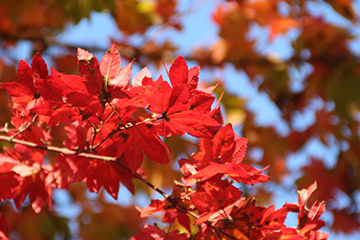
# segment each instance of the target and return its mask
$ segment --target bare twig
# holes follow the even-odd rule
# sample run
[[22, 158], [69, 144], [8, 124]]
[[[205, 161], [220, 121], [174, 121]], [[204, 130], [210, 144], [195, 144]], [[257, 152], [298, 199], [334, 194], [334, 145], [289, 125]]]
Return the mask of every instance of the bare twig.
[[[20, 144], [28, 147], [59, 153], [66, 155], [73, 155], [87, 158], [92, 159], [96, 159], [111, 162], [113, 162], [118, 165], [131, 174], [136, 178], [149, 187], [160, 194], [169, 202], [173, 205], [173, 207], [182, 212], [190, 215], [196, 219], [200, 217], [193, 212], [190, 211], [183, 206], [179, 203], [178, 203], [176, 199], [166, 193], [161, 189], [157, 187], [150, 182], [143, 178], [140, 174], [136, 173], [132, 173], [132, 172], [124, 163], [120, 162], [118, 158], [110, 156], [105, 156], [76, 151], [71, 149], [52, 146], [48, 146], [44, 145], [42, 146], [35, 143], [18, 139], [8, 136], [0, 135], [0, 141], [7, 141], [7, 142]], [[221, 233], [231, 239], [236, 239], [222, 230], [212, 225], [208, 220], [205, 224], [214, 230], [217, 236], [221, 239]], [[147, 122], [145, 119], [143, 122], [139, 122], [139, 124]]]

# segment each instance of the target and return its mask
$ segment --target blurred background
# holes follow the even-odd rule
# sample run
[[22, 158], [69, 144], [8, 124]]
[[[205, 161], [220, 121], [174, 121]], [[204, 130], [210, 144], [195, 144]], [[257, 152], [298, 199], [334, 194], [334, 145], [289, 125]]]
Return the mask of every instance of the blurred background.
[[[134, 60], [134, 75], [143, 67], [148, 67], [156, 79], [161, 74], [166, 75], [163, 63], [168, 67], [178, 55], [184, 55], [189, 67], [200, 66], [200, 89], [220, 83], [214, 92], [218, 97], [225, 92], [221, 102], [226, 122], [232, 123], [238, 135], [249, 138], [249, 145], [245, 161], [255, 167], [271, 166], [267, 172], [272, 182], [250, 187], [242, 186], [246, 196], [256, 196], [260, 205], [281, 207], [285, 202], [297, 202], [297, 189], [306, 188], [316, 180], [319, 184], [309, 203], [317, 199], [327, 201], [327, 211], [323, 218], [326, 222], [325, 232], [331, 232], [330, 239], [360, 239], [360, 36], [359, 19], [360, 1], [336, 0], [168, 0], [0, 0], [0, 82], [17, 81], [16, 68], [20, 58], [30, 62], [33, 55], [39, 51], [49, 66], [68, 74], [77, 74], [76, 51], [78, 46], [91, 52], [100, 60], [112, 43], [116, 43], [122, 58], [122, 65]], [[42, 210], [38, 215], [26, 204], [18, 210], [14, 209], [12, 202], [0, 202], [0, 211], [13, 227], [13, 231], [8, 235], [13, 239], [127, 239], [139, 232], [143, 223], [133, 206], [146, 207], [150, 202], [150, 198], [161, 198], [140, 183], [136, 183], [136, 195], [132, 196], [124, 187], [120, 187], [119, 201], [111, 200], [107, 193], [90, 194], [83, 183], [70, 185], [70, 191], [58, 190], [54, 192], [54, 211]], [[191, 137], [180, 138], [174, 137], [165, 140], [172, 150], [171, 158], [174, 164], [161, 165], [145, 160], [143, 167], [151, 183], [170, 191], [174, 179], [180, 180], [177, 161], [181, 157], [186, 157], [196, 151], [196, 144]], [[8, 106], [9, 95], [0, 89], [0, 126], [11, 120]], [[287, 221], [289, 226], [296, 226], [296, 216], [290, 214]], [[60, 132], [57, 141], [61, 142], [64, 137]], [[152, 221], [161, 221], [155, 217]]]

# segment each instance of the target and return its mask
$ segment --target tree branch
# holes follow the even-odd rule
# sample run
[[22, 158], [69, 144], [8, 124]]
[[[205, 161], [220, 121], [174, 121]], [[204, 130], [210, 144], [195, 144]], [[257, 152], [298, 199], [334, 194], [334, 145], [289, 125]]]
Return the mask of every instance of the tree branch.
[[[66, 148], [57, 147], [53, 146], [45, 146], [47, 145], [42, 146], [32, 142], [17, 139], [12, 137], [13, 136], [8, 136], [0, 135], [0, 141], [7, 141], [7, 142], [20, 144], [28, 147], [59, 153], [66, 155], [74, 155], [82, 157], [101, 160], [111, 162], [113, 162], [118, 165], [131, 174], [136, 178], [149, 187], [160, 194], [169, 202], [173, 205], [173, 207], [182, 212], [190, 215], [196, 219], [200, 217], [199, 216], [185, 208], [172, 197], [159, 188], [154, 185], [145, 179], [138, 173], [133, 173], [124, 163], [120, 162], [118, 158], [109, 156], [104, 156], [82, 152], [80, 152]], [[220, 233], [232, 239], [236, 239], [235, 238], [226, 233], [221, 229], [216, 228], [216, 227], [211, 225], [211, 222], [207, 221], [206, 223], [208, 227], [212, 228], [216, 233], [220, 240], [221, 238]]]

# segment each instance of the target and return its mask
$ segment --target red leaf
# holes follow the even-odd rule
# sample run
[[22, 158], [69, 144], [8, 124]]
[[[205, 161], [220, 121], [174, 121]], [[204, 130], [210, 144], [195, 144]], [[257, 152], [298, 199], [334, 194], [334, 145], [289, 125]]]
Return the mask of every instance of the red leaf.
[[189, 239], [191, 235], [186, 233], [178, 234], [179, 231], [177, 230], [169, 232], [164, 232], [166, 231], [159, 229], [156, 225], [154, 226], [150, 226], [152, 225], [145, 224], [143, 229], [141, 230], [142, 231], [133, 237], [129, 239], [132, 240], [170, 240], [168, 239], [175, 240], [187, 240]]
[[84, 120], [88, 118], [93, 115], [99, 115], [103, 113], [104, 111], [104, 107], [98, 100], [94, 100], [89, 103], [89, 104], [83, 111], [82, 116], [82, 120]]
[[162, 79], [161, 75], [158, 80], [157, 79], [155, 83], [156, 85], [155, 90], [150, 93], [147, 94], [146, 99], [148, 101], [149, 105], [149, 110], [155, 113], [163, 113], [168, 110], [169, 106], [169, 102], [171, 94], [171, 88], [169, 84]]
[[25, 108], [27, 104], [33, 100], [34, 96], [30, 88], [27, 87], [17, 82], [4, 82], [6, 83], [2, 83], [2, 85], [7, 92], [12, 98], [12, 102], [15, 103], [25, 104], [24, 105]]
[[169, 102], [169, 109], [165, 110], [167, 111], [167, 114], [169, 114], [185, 110], [189, 110], [190, 109], [190, 105], [186, 103], [189, 101], [190, 95], [190, 91], [188, 87], [184, 84], [178, 84], [174, 86], [171, 92], [171, 94]]
[[0, 154], [0, 201], [1, 201], [12, 198], [12, 193], [14, 188], [19, 185], [19, 178], [17, 174], [13, 172], [11, 172], [11, 170], [14, 166], [15, 165], [19, 163], [19, 161], [14, 159], [14, 158], [7, 156], [3, 154]]
[[102, 76], [97, 58], [95, 57], [90, 53], [80, 48], [78, 48], [78, 60], [79, 70], [81, 74], [85, 79], [85, 84], [88, 89], [88, 93], [96, 95], [100, 94], [103, 88], [103, 76]]
[[13, 99], [12, 102], [21, 104], [16, 106], [19, 110], [23, 110], [34, 98], [37, 98], [35, 86], [38, 79], [44, 79], [47, 77], [48, 73], [47, 67], [45, 61], [41, 57], [38, 52], [33, 58], [32, 65], [31, 63], [31, 68], [25, 61], [21, 60], [18, 67], [18, 77], [20, 84], [16, 82], [10, 82], [1, 84]]
[[232, 156], [233, 160], [231, 161], [241, 162], [244, 158], [246, 153], [248, 140], [247, 138], [243, 138], [238, 136], [239, 135], [235, 135], [235, 146], [234, 151]]
[[171, 66], [169, 72], [169, 76], [171, 83], [173, 87], [177, 84], [179, 84], [183, 83], [187, 84], [188, 80], [188, 67], [184, 58], [181, 55], [177, 57]]
[[83, 93], [75, 92], [71, 92], [65, 95], [66, 99], [64, 100], [68, 103], [78, 107], [85, 107], [89, 106], [91, 100], [89, 96], [89, 95]]
[[[240, 197], [242, 193], [238, 188], [234, 187], [231, 183], [227, 181], [220, 180], [216, 182], [216, 184], [209, 181], [202, 184], [200, 189], [196, 192], [190, 195], [190, 198], [196, 207], [200, 214], [199, 218], [195, 222], [194, 224], [199, 224], [209, 220], [210, 218], [213, 220], [217, 219], [218, 220], [224, 209], [229, 213], [234, 206], [243, 202], [243, 199]], [[227, 214], [224, 215], [227, 216]]]
[[108, 51], [107, 49], [107, 51], [101, 60], [100, 65], [100, 70], [101, 74], [105, 77], [109, 77], [111, 80], [116, 78], [119, 75], [121, 62], [121, 58], [118, 51], [115, 43], [114, 42]]
[[133, 186], [127, 182], [127, 179], [130, 180], [132, 176], [124, 173], [123, 169], [118, 165], [113, 162], [110, 162], [94, 159], [90, 161], [88, 159], [80, 157], [67, 157], [67, 161], [71, 168], [74, 173], [74, 181], [84, 181], [89, 189], [90, 192], [98, 192], [102, 186], [103, 186], [108, 193], [116, 200], [118, 198], [118, 194], [120, 185], [120, 181], [123, 181], [125, 186], [133, 193]]
[[141, 219], [142, 218], [144, 218], [154, 213], [159, 212], [164, 210], [165, 205], [164, 201], [160, 200], [157, 199], [157, 200], [152, 199], [151, 202], [151, 204], [147, 207], [142, 209], [138, 207], [135, 208], [139, 211]]
[[66, 86], [61, 79], [61, 74], [56, 71], [55, 69], [51, 68], [51, 72], [50, 76], [46, 79], [38, 79], [36, 83], [36, 86], [39, 93], [46, 101], [49, 101], [55, 104], [63, 104], [62, 99], [65, 94], [68, 93], [68, 89], [67, 91]]
[[53, 180], [53, 176], [48, 172], [52, 170], [50, 166], [43, 166], [41, 167], [35, 163], [34, 165], [29, 165], [26, 167], [24, 163], [12, 169], [23, 176], [21, 180], [20, 185], [14, 189], [13, 198], [15, 204], [18, 209], [25, 199], [28, 194], [29, 194], [31, 205], [36, 213], [40, 212], [46, 203], [51, 211], [52, 207], [52, 189], [51, 185]]
[[299, 209], [299, 218], [301, 218], [303, 217], [305, 213], [305, 209], [306, 203], [310, 197], [312, 193], [316, 190], [317, 186], [317, 183], [315, 182], [311, 185], [310, 185], [308, 189], [306, 189], [298, 190], [297, 193], [299, 194], [298, 199], [300, 211]]
[[266, 175], [260, 174], [268, 168], [261, 169], [263, 170], [258, 170], [248, 165], [234, 162], [226, 164], [221, 164], [213, 162], [210, 162], [210, 164], [199, 171], [188, 179], [199, 179], [202, 181], [209, 179], [218, 174], [225, 174], [229, 176], [236, 181], [240, 181], [246, 184], [250, 184], [252, 185], [256, 183], [264, 182], [269, 181], [269, 177]]
[[127, 164], [134, 174], [141, 165], [143, 158], [143, 152], [152, 160], [156, 162], [164, 164], [170, 162], [167, 153], [171, 153], [167, 145], [164, 144], [158, 136], [150, 131], [151, 125], [140, 124], [133, 127], [121, 133], [117, 142], [118, 146], [117, 151], [117, 158], [125, 154]]
[[183, 226], [189, 233], [191, 233], [190, 220], [189, 216], [187, 214], [180, 212], [180, 214], [177, 218], [179, 224]]
[[61, 154], [56, 157], [56, 161], [54, 165], [54, 167], [52, 173], [55, 179], [54, 180], [55, 183], [57, 188], [68, 189], [69, 186], [72, 182], [73, 176], [73, 172], [71, 168], [67, 162], [66, 161], [66, 157], [65, 159], [64, 155]]
[[188, 80], [187, 84], [191, 90], [192, 90], [196, 89], [198, 85], [199, 77], [200, 68], [199, 66], [195, 66], [197, 67], [190, 68], [188, 74]]
[[162, 220], [162, 222], [167, 223], [173, 223], [179, 214], [177, 210], [175, 209], [168, 209], [167, 211], [166, 209], [164, 216]]
[[190, 105], [190, 109], [196, 111], [200, 113], [209, 113], [213, 102], [215, 98], [215, 97], [210, 94], [200, 92], [190, 98], [188, 102], [188, 105]]
[[32, 60], [31, 67], [33, 75], [33, 79], [35, 83], [38, 79], [46, 79], [46, 78], [48, 75], [48, 71], [47, 66], [45, 62], [41, 56], [39, 52], [37, 52], [34, 56]]
[[151, 73], [148, 69], [149, 68], [144, 67], [141, 71], [134, 76], [132, 80], [132, 86], [135, 87], [144, 85], [142, 83], [144, 78], [152, 79], [150, 78], [152, 78], [152, 74]]
[[191, 135], [198, 138], [203, 137], [213, 137], [214, 133], [213, 129], [219, 127], [219, 123], [207, 115], [198, 113], [195, 111], [187, 110], [189, 111], [175, 112], [165, 116], [164, 119], [159, 126], [162, 130], [163, 128], [162, 135], [166, 136], [170, 134], [174, 136], [178, 134], [182, 137], [186, 132]]
[[47, 116], [51, 116], [54, 112], [54, 108], [57, 107], [57, 106], [50, 103], [50, 102], [47, 101], [39, 104], [38, 104], [33, 108], [30, 111], [37, 114]]
[[129, 82], [131, 77], [132, 69], [132, 63], [134, 62], [132, 62], [122, 68], [120, 70], [118, 74], [114, 79], [110, 79], [110, 86], [112, 89], [119, 88], [123, 88], [128, 85]]
[[[24, 86], [22, 87], [26, 86], [26, 89], [29, 89], [32, 94], [35, 94], [36, 91], [35, 86], [35, 82], [33, 78], [33, 75], [32, 70], [28, 64], [23, 60], [20, 60], [17, 73], [18, 73], [18, 78], [19, 82]], [[47, 69], [46, 70], [47, 72]]]
[[79, 116], [79, 111], [77, 108], [71, 107], [64, 105], [64, 106], [58, 109], [56, 109], [50, 118], [48, 124], [47, 128], [52, 128], [50, 127], [56, 126], [62, 123], [68, 124], [77, 120], [80, 120], [81, 118], [80, 114]]
[[[214, 156], [217, 157], [221, 157], [221, 162], [225, 162], [229, 161], [232, 156], [234, 152], [235, 136], [235, 134], [231, 125], [232, 124], [227, 124], [227, 125], [223, 127], [219, 130], [215, 136], [212, 141], [213, 142], [213, 146]], [[207, 149], [208, 151], [211, 149]]]

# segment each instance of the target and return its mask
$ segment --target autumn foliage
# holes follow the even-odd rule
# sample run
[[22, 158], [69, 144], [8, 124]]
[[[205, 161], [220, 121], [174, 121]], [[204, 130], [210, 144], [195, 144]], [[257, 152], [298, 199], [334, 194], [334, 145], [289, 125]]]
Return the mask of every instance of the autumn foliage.
[[[212, 92], [216, 86], [205, 89], [198, 89], [199, 67], [188, 68], [183, 56], [178, 56], [165, 75], [154, 79], [148, 69], [144, 68], [131, 79], [132, 63], [121, 67], [121, 59], [115, 44], [105, 53], [100, 63], [92, 54], [82, 49], [78, 49], [78, 66], [81, 76], [67, 75], [51, 68], [49, 75], [46, 63], [38, 53], [34, 56], [30, 66], [24, 61], [20, 61], [18, 69], [18, 81], [3, 83], [3, 87], [11, 97], [12, 127], [2, 126], [0, 139], [14, 144], [10, 147], [6, 147], [0, 157], [0, 200], [12, 199], [18, 209], [28, 196], [32, 209], [39, 214], [45, 206], [52, 211], [54, 188], [67, 189], [77, 182], [85, 182], [90, 192], [99, 192], [102, 187], [116, 200], [121, 182], [134, 195], [134, 178], [161, 194], [165, 198], [152, 200], [150, 206], [137, 209], [142, 219], [156, 212], [163, 212], [162, 223], [168, 224], [167, 231], [157, 225], [145, 224], [142, 230], [130, 239], [302, 239], [325, 240], [330, 235], [319, 231], [325, 224], [320, 218], [325, 209], [325, 203], [316, 201], [309, 209], [305, 204], [317, 187], [316, 181], [307, 189], [300, 190], [298, 203], [286, 204], [276, 210], [274, 205], [267, 207], [258, 206], [254, 197], [244, 197], [242, 188], [234, 183], [252, 185], [269, 181], [269, 177], [263, 173], [268, 167], [257, 169], [243, 162], [246, 151], [248, 140], [235, 134], [231, 124], [224, 125], [219, 103], [221, 99], [216, 103]], [[174, 136], [187, 134], [199, 139], [199, 151], [188, 158], [179, 159], [178, 164], [182, 173], [181, 182], [176, 181], [170, 196], [146, 179], [146, 172], [141, 168], [145, 155], [149, 161], [169, 165], [170, 148], [162, 139]], [[290, 211], [298, 214], [298, 227], [286, 227], [285, 220]], [[7, 239], [6, 235], [11, 229], [10, 224], [0, 214], [2, 239]], [[54, 145], [53, 141], [60, 130], [67, 135], [58, 147]], [[173, 222], [178, 222], [179, 228], [172, 229]], [[56, 153], [55, 157], [49, 154]]]
[[[331, 232], [330, 238], [360, 238], [360, 123], [359, 2], [349, 0], [303, 1], [281, 0], [218, 0], [214, 1], [144, 0], [19, 0], [0, 2], [0, 149], [1, 159], [0, 172], [0, 204], [0, 230], [12, 239], [128, 239], [141, 232], [140, 238], [149, 233], [164, 235], [204, 233], [225, 239], [231, 228], [249, 229], [250, 216], [245, 226], [231, 223], [236, 210], [244, 220], [249, 212], [240, 209], [258, 208], [258, 218], [250, 221], [262, 221], [262, 232], [273, 217], [272, 211], [287, 217], [286, 226], [297, 226], [296, 234], [305, 235], [300, 230], [308, 223], [313, 227], [318, 225], [302, 216], [297, 225], [293, 205], [281, 208], [283, 202], [296, 202], [296, 189], [306, 189], [311, 195], [306, 206], [322, 211], [323, 205], [315, 203], [316, 199], [326, 201], [325, 232]], [[294, 230], [275, 230], [281, 235]], [[217, 176], [221, 181], [211, 182]], [[270, 181], [259, 184], [268, 177]]]

